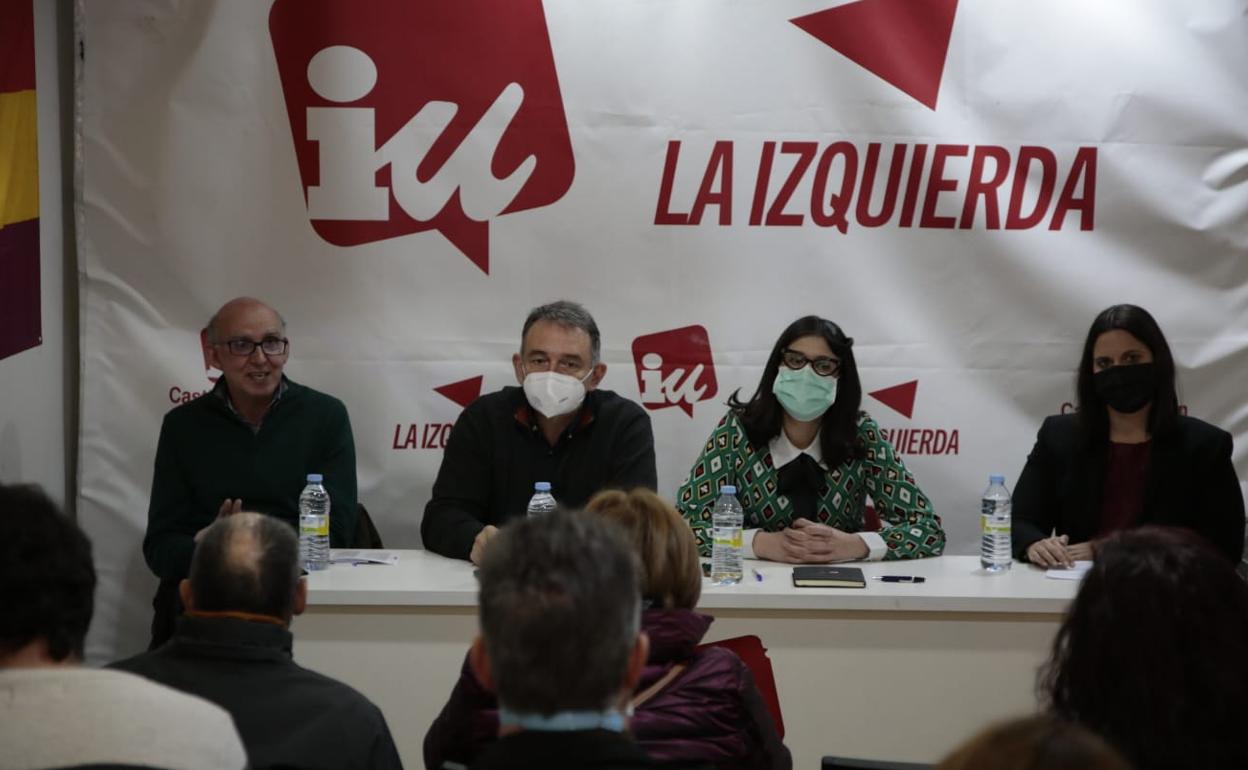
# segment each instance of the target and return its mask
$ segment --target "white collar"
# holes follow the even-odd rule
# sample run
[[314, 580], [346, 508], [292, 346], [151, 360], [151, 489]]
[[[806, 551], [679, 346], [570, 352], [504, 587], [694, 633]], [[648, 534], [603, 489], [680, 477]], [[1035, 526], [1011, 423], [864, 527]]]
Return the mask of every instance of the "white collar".
[[773, 461], [773, 465], [777, 470], [796, 459], [802, 454], [808, 455], [826, 470], [823, 461], [819, 433], [817, 433], [809, 446], [803, 450], [795, 447], [781, 426], [780, 433], [769, 441], [769, 450]]

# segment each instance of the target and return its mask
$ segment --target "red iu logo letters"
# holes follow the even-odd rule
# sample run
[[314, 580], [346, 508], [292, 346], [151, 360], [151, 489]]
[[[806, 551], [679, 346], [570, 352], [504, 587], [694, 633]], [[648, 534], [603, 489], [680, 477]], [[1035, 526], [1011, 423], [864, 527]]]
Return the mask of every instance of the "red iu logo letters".
[[717, 382], [707, 330], [699, 324], [666, 331], [637, 337], [632, 347], [642, 404], [648, 409], [653, 410], [676, 406], [692, 417], [694, 403], [714, 397], [717, 392]]
[[486, 274], [489, 267], [489, 221], [495, 217], [551, 204], [568, 192], [574, 173], [574, 161], [541, 0], [360, 0], [347, 4], [331, 0], [275, 0], [269, 25], [310, 219], [316, 232], [328, 242], [345, 247], [431, 230], [439, 231]]

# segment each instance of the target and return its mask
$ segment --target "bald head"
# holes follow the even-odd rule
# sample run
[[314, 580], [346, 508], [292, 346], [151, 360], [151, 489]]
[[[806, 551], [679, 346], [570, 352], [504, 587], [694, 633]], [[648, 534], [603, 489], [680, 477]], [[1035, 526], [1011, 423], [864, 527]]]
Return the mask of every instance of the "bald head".
[[300, 570], [297, 538], [292, 528], [280, 520], [259, 513], [239, 513], [220, 519], [209, 528], [194, 552], [189, 577], [191, 603], [195, 610], [245, 612], [269, 616], [288, 622], [295, 612]]
[[229, 339], [227, 330], [240, 319], [256, 317], [263, 317], [284, 335], [286, 324], [284, 318], [274, 308], [260, 300], [252, 297], [238, 297], [229, 301], [216, 311], [205, 328], [210, 343], [222, 342]]

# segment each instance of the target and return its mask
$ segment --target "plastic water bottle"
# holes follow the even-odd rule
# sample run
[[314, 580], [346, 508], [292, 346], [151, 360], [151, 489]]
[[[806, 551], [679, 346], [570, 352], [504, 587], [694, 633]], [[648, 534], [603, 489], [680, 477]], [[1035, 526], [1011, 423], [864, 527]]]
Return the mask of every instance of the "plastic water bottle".
[[1004, 475], [991, 475], [988, 487], [983, 494], [981, 501], [981, 564], [985, 571], [992, 573], [1000, 572], [1010, 569], [1012, 564], [1011, 517], [1012, 506], [1010, 494], [1004, 483]]
[[311, 571], [328, 569], [330, 553], [329, 522], [331, 503], [328, 493], [322, 483], [322, 474], [307, 474], [307, 484], [299, 497], [299, 536], [301, 560], [306, 570]]
[[714, 506], [712, 514], [712, 555], [711, 582], [718, 584], [736, 584], [741, 581], [743, 568], [742, 546], [743, 542], [743, 509], [735, 496], [736, 488], [731, 485], [725, 485], [720, 488], [720, 496]]
[[551, 483], [539, 480], [534, 486], [535, 491], [528, 504], [527, 511], [527, 516], [538, 516], [554, 512], [558, 506], [551, 492]]

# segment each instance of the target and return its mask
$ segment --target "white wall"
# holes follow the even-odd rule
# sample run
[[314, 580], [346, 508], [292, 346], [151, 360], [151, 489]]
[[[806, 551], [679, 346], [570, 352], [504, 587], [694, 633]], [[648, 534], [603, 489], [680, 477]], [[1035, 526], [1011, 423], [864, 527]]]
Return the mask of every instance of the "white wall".
[[34, 2], [39, 160], [42, 344], [0, 361], [0, 479], [6, 483], [31, 482], [42, 485], [58, 503], [74, 506], [76, 494], [76, 463], [78, 355], [77, 326], [77, 276], [72, 231], [72, 163], [66, 142], [72, 141], [72, 8], [68, 2]]

